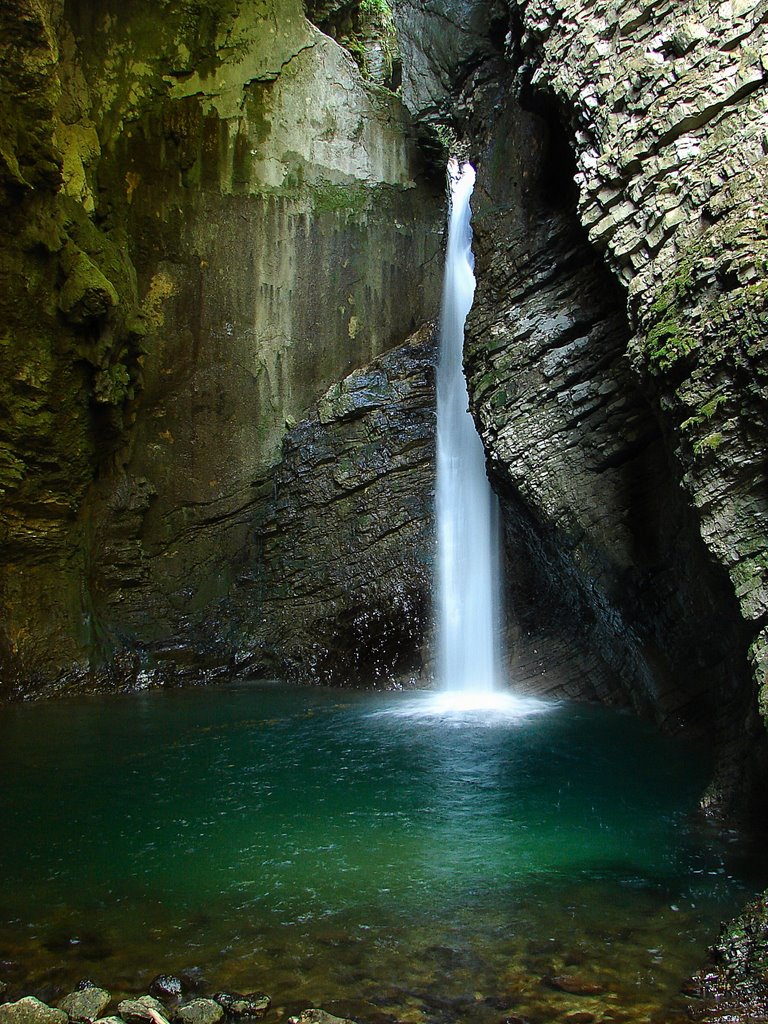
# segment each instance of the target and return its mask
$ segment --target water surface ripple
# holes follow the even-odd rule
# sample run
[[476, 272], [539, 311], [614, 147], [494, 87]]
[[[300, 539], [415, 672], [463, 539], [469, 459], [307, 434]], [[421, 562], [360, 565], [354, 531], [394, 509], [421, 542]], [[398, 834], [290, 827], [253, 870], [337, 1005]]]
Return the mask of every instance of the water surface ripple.
[[[665, 738], [629, 715], [579, 705], [518, 702], [517, 710], [446, 708], [422, 693], [375, 694], [254, 684], [228, 688], [87, 699], [5, 708], [0, 723], [0, 874], [0, 971], [49, 993], [88, 975], [120, 991], [143, 989], [156, 972], [192, 969], [212, 987], [262, 988], [288, 1010], [319, 1004], [373, 1023], [463, 1019], [496, 1023], [513, 1014], [535, 1023], [582, 1010], [613, 1020], [674, 1020], [680, 978], [698, 966], [721, 918], [732, 914], [762, 881], [731, 855], [728, 841], [702, 830], [694, 812], [709, 769], [705, 750]], [[552, 988], [551, 978], [585, 977], [597, 992], [589, 996]]]

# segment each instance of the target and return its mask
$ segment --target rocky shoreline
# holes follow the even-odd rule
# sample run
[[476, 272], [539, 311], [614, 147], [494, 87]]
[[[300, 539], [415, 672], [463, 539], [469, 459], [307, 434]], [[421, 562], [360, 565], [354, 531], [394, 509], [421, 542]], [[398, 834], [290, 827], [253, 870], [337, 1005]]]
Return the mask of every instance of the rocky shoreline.
[[[205, 997], [176, 975], [157, 975], [150, 983], [146, 994], [118, 999], [91, 980], [81, 980], [70, 993], [56, 1000], [54, 1006], [31, 994], [0, 1004], [0, 1024], [233, 1024], [264, 1020], [270, 1009], [280, 1017], [283, 1011], [272, 1006], [271, 997], [262, 991], [245, 992], [221, 991]], [[681, 984], [680, 993], [689, 1001], [685, 1012], [672, 1012], [664, 1024], [689, 1020], [702, 1024], [763, 1024], [768, 1018], [768, 990], [765, 983], [765, 966], [759, 945], [766, 932], [766, 900], [757, 899], [737, 921], [723, 926], [717, 942], [709, 949], [711, 963]], [[555, 1005], [546, 1020], [566, 1021], [570, 1024], [609, 1024], [634, 1021], [631, 1011], [618, 1017], [591, 1001], [605, 993], [604, 987], [585, 974], [561, 974], [541, 978], [543, 987], [553, 993], [575, 997], [581, 1006], [564, 1009]], [[337, 1016], [317, 1006], [287, 1017], [287, 1024], [357, 1024], [353, 1019]], [[484, 1003], [499, 1010], [499, 1024], [533, 1024], [540, 1019], [510, 1014], [505, 1001], [486, 997]], [[9, 985], [0, 979], [0, 1000], [7, 998]], [[401, 1019], [409, 1017], [406, 1009]]]
[[[114, 1001], [112, 993], [89, 980], [83, 980], [53, 1006], [29, 994], [15, 1001], [0, 1004], [0, 1024], [218, 1024], [222, 1022], [262, 1020], [272, 1005], [270, 997], [262, 992], [241, 993], [225, 991], [214, 993], [210, 998], [190, 993], [180, 978], [173, 975], [159, 975], [150, 982], [148, 994], [120, 1000], [110, 1012], [104, 1015]], [[319, 1008], [310, 1008], [288, 1018], [289, 1024], [352, 1024], [343, 1018], [337, 1017]], [[0, 998], [5, 998], [7, 985], [0, 980]]]

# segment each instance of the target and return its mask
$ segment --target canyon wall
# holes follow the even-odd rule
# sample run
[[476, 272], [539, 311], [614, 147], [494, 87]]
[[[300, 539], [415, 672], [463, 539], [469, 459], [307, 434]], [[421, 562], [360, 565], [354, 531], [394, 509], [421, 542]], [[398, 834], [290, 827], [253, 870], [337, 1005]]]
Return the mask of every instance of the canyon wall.
[[[0, 28], [4, 73], [0, 213], [4, 223], [2, 376], [3, 494], [0, 666], [3, 694], [37, 693], [74, 686], [132, 685], [187, 670], [199, 676], [233, 669], [232, 635], [238, 623], [257, 614], [251, 603], [217, 612], [258, 547], [254, 533], [265, 514], [284, 439], [332, 384], [402, 341], [439, 309], [443, 184], [431, 184], [411, 120], [399, 99], [306, 18], [300, 0], [115, 4], [24, 0], [3, 8]], [[363, 66], [389, 29], [357, 12], [347, 27]]]

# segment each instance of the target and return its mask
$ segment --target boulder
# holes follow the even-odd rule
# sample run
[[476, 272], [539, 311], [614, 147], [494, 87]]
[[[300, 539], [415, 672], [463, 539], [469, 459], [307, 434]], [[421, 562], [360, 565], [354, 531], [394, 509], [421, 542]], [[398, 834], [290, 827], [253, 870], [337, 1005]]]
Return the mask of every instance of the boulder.
[[165, 974], [157, 975], [150, 983], [149, 988], [149, 994], [158, 999], [165, 1000], [177, 1000], [181, 998], [183, 985], [181, 979], [173, 975]]
[[180, 1024], [217, 1024], [225, 1014], [221, 1005], [215, 1000], [206, 998], [197, 998], [178, 1007], [174, 1014], [174, 1020]]
[[93, 1022], [99, 1018], [111, 1000], [110, 992], [97, 987], [91, 987], [89, 982], [87, 987], [72, 992], [59, 1001], [58, 1007], [66, 1012], [71, 1021], [80, 1021]]
[[27, 996], [15, 1002], [3, 1004], [0, 1008], [0, 1024], [68, 1024], [69, 1019], [65, 1011], [49, 1006], [32, 996]]

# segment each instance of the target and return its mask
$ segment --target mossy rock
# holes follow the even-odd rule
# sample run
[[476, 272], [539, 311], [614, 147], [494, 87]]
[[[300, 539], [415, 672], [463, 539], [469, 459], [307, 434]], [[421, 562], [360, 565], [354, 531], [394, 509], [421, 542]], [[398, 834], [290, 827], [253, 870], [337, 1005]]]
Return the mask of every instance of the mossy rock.
[[62, 260], [67, 270], [67, 276], [59, 297], [59, 309], [72, 324], [82, 325], [103, 319], [115, 307], [119, 304], [119, 297], [113, 285], [85, 253], [70, 246], [66, 255]]

